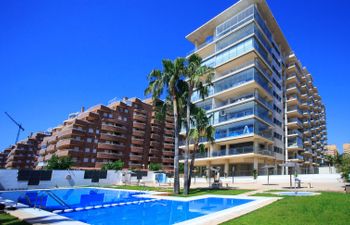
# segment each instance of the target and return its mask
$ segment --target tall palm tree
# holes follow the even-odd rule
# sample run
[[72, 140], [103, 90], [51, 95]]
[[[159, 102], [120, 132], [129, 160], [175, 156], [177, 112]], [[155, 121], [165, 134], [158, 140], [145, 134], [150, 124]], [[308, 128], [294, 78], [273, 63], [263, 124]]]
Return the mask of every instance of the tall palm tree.
[[174, 187], [173, 192], [178, 195], [180, 190], [179, 175], [179, 131], [180, 133], [179, 124], [179, 116], [178, 109], [179, 111], [178, 102], [179, 84], [183, 79], [185, 58], [178, 58], [173, 61], [166, 59], [162, 61], [163, 70], [154, 70], [148, 75], [148, 79], [149, 83], [145, 91], [145, 94], [152, 94], [152, 99], [156, 100], [160, 98], [164, 94], [171, 100], [173, 109], [172, 109], [174, 117], [174, 149], [175, 147], [174, 156]]
[[186, 93], [187, 98], [186, 103], [186, 123], [185, 121], [186, 138], [185, 143], [186, 145], [184, 157], [184, 195], [187, 195], [189, 192], [188, 186], [189, 174], [188, 169], [189, 151], [190, 139], [189, 135], [190, 129], [190, 119], [191, 111], [190, 113], [191, 103], [191, 98], [194, 91], [197, 91], [200, 97], [203, 99], [208, 95], [209, 89], [213, 75], [213, 69], [202, 64], [202, 58], [196, 54], [192, 54], [187, 60], [185, 70], [185, 78], [187, 82], [187, 95]]
[[213, 143], [214, 141], [215, 128], [210, 125], [211, 123], [210, 124], [211, 117], [208, 117], [205, 111], [201, 108], [195, 108], [191, 111], [193, 111], [192, 121], [193, 127], [190, 131], [190, 137], [194, 144], [194, 148], [191, 156], [191, 160], [189, 172], [188, 190], [190, 190], [191, 180], [194, 168], [195, 156], [198, 150], [201, 152], [205, 151], [205, 146], [199, 143], [203, 140], [205, 140], [210, 143]]

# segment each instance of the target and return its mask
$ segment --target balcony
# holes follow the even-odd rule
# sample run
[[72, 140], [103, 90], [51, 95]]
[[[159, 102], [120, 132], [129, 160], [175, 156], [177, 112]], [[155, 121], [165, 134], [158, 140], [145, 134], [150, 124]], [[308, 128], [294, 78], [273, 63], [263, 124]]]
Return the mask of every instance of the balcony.
[[134, 121], [133, 124], [133, 126], [139, 129], [140, 129], [144, 130], [145, 128], [145, 124], [143, 123], [138, 122]]
[[142, 147], [131, 146], [130, 151], [133, 153], [138, 153], [143, 154], [144, 150], [144, 148]]
[[139, 145], [143, 146], [144, 144], [144, 139], [142, 138], [137, 138], [133, 136], [131, 140], [131, 143], [134, 145]]
[[69, 147], [68, 148], [72, 146], [79, 146], [84, 144], [85, 143], [81, 140], [68, 139], [65, 139], [58, 141], [56, 145], [56, 148], [59, 149], [65, 148]]
[[145, 135], [145, 131], [141, 130], [139, 130], [134, 129], [133, 128], [132, 135], [137, 136], [144, 136]]
[[127, 129], [127, 128], [123, 126], [119, 126], [108, 124], [102, 124], [101, 127], [102, 130], [113, 132], [120, 132], [125, 133]]
[[174, 149], [174, 144], [170, 143], [164, 143], [164, 148], [167, 149]]
[[130, 154], [129, 156], [131, 161], [142, 161], [143, 160], [143, 156], [141, 155], [134, 155]]
[[298, 94], [291, 94], [293, 95], [289, 95], [287, 98], [288, 107], [289, 106], [296, 105], [300, 104], [300, 97], [299, 99]]
[[215, 134], [215, 138], [217, 141], [221, 139], [234, 138], [251, 137], [255, 135], [257, 135], [268, 140], [272, 141], [272, 131], [270, 126], [263, 123], [257, 120], [253, 119], [249, 119], [249, 120], [244, 121], [217, 127], [216, 128]]
[[302, 150], [303, 148], [303, 143], [301, 138], [299, 137], [295, 138], [292, 138], [288, 140], [288, 150]]
[[134, 113], [133, 115], [133, 119], [136, 120], [138, 120], [144, 122], [147, 120], [147, 117], [143, 114]]
[[165, 151], [165, 150], [162, 152], [164, 156], [169, 156], [173, 157], [174, 155], [174, 151]]
[[259, 104], [255, 102], [248, 102], [243, 104], [242, 104], [235, 106], [234, 106], [220, 110], [213, 113], [213, 120], [212, 124], [215, 125], [230, 121], [234, 121], [254, 115], [262, 119], [268, 123], [272, 124], [271, 113], [272, 112], [263, 107]]
[[97, 158], [104, 159], [109, 159], [114, 160], [121, 159], [123, 155], [122, 153], [105, 152], [104, 152], [97, 152]]
[[288, 128], [293, 129], [303, 128], [302, 127], [302, 123], [300, 119], [296, 118], [288, 118], [287, 122]]
[[99, 148], [97, 149], [112, 150], [117, 150], [121, 151], [125, 149], [125, 145], [118, 144], [106, 143], [98, 143], [97, 147]]
[[298, 106], [288, 106], [287, 109], [287, 116], [290, 117], [302, 117], [303, 113], [302, 110], [300, 110]]
[[300, 94], [299, 86], [296, 84], [289, 84], [288, 86], [287, 84], [286, 90], [288, 95], [291, 94]]
[[172, 163], [175, 161], [173, 160], [175, 159], [171, 158], [162, 157], [162, 162], [165, 163]]
[[[228, 96], [232, 96], [233, 92], [238, 92], [238, 86], [248, 90], [248, 83], [249, 85], [249, 89], [257, 88], [267, 93], [271, 96], [272, 94], [272, 89], [269, 80], [265, 77], [270, 77], [267, 75], [263, 75], [259, 70], [255, 68], [250, 68], [237, 74], [221, 79], [214, 83], [214, 86], [209, 88], [209, 97], [214, 96], [222, 96], [220, 97]], [[192, 96], [191, 100], [194, 102], [202, 100], [197, 91]]]
[[290, 161], [297, 162], [303, 162], [304, 161], [304, 157], [302, 155], [296, 154], [297, 155], [288, 156], [288, 160]]
[[151, 135], [151, 139], [155, 139], [159, 140], [160, 139], [160, 135], [155, 133], [152, 133]]
[[301, 137], [304, 135], [298, 130], [288, 130], [288, 137], [293, 137], [297, 136]]

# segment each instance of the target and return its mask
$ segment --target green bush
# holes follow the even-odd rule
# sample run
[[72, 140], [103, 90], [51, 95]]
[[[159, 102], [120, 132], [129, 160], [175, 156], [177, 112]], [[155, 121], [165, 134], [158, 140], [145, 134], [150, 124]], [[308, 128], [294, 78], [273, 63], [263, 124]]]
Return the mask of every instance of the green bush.
[[107, 163], [103, 165], [101, 169], [104, 170], [121, 170], [123, 168], [124, 164], [125, 163], [120, 160], [118, 160], [116, 161]]
[[160, 163], [150, 163], [149, 166], [149, 170], [154, 171], [158, 171], [162, 169], [162, 167]]
[[46, 169], [51, 170], [63, 170], [70, 169], [70, 168], [73, 164], [73, 162], [71, 158], [69, 157], [59, 157], [55, 155], [53, 155], [48, 161], [48, 166], [47, 164]]

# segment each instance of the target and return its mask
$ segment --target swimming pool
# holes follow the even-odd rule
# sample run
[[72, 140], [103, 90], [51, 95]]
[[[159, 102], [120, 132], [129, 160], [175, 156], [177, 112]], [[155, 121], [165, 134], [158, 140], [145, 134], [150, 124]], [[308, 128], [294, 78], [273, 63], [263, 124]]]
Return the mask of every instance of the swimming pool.
[[147, 200], [151, 198], [134, 197], [137, 195], [144, 194], [144, 192], [127, 191], [119, 190], [114, 190], [91, 188], [76, 188], [74, 189], [66, 189], [44, 190], [19, 191], [9, 192], [4, 192], [0, 193], [0, 197], [7, 199], [27, 205], [31, 207], [40, 208], [49, 211], [59, 212], [59, 210], [71, 211], [67, 209], [91, 209], [91, 207], [97, 207], [102, 206], [107, 204], [124, 203], [143, 200]]
[[[38, 206], [40, 198], [42, 194], [42, 200], [43, 209], [55, 212], [60, 212], [60, 215], [83, 222], [94, 225], [102, 225], [109, 224], [113, 225], [120, 224], [156, 224], [165, 225], [177, 223], [218, 212], [245, 204], [255, 200], [229, 197], [217, 197], [213, 196], [207, 197], [198, 197], [188, 200], [184, 198], [175, 200], [175, 198], [165, 199], [158, 197], [152, 198], [144, 192], [127, 191], [107, 189], [91, 188], [79, 188], [75, 189], [65, 189], [45, 191], [26, 191], [6, 192], [0, 193], [0, 197], [9, 199], [27, 204], [34, 206], [34, 201]], [[66, 205], [58, 203], [57, 199], [62, 199]]]

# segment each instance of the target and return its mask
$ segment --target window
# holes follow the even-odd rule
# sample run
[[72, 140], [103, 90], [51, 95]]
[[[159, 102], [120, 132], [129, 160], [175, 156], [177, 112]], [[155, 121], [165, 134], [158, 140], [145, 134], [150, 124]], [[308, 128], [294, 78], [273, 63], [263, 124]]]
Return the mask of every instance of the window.
[[93, 133], [94, 132], [93, 128], [89, 128], [88, 131], [89, 133]]
[[123, 121], [127, 121], [127, 117], [122, 118], [125, 120]]
[[274, 145], [274, 150], [277, 154], [278, 153], [282, 154], [283, 151], [282, 148], [275, 146]]
[[274, 104], [273, 107], [273, 108], [277, 113], [281, 113], [282, 110]]
[[87, 142], [90, 143], [92, 142], [92, 139], [91, 138], [87, 138]]
[[99, 134], [101, 132], [98, 130], [96, 130], [96, 134]]
[[282, 122], [280, 121], [275, 118], [274, 119], [274, 124], [278, 125], [280, 128], [282, 126]]
[[95, 153], [96, 153], [96, 149], [93, 149], [92, 152]]
[[85, 152], [89, 153], [87, 152], [90, 152], [90, 150], [91, 149], [87, 148], [86, 147]]
[[79, 151], [79, 147], [74, 147], [75, 152], [76, 151]]
[[273, 95], [277, 100], [281, 102], [281, 97], [274, 91], [273, 90]]
[[128, 113], [128, 109], [125, 109], [124, 112], [127, 113]]
[[89, 158], [84, 158], [83, 161], [85, 163], [89, 162]]
[[281, 90], [281, 86], [273, 77], [273, 82], [278, 89]]
[[109, 114], [109, 118], [113, 118], [113, 115], [111, 114]]
[[282, 140], [282, 135], [278, 133], [274, 132], [274, 137], [280, 140]]
[[118, 120], [122, 120], [122, 117], [120, 116], [118, 116]]
[[93, 158], [91, 160], [92, 163], [95, 163], [96, 160]]

